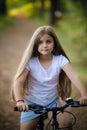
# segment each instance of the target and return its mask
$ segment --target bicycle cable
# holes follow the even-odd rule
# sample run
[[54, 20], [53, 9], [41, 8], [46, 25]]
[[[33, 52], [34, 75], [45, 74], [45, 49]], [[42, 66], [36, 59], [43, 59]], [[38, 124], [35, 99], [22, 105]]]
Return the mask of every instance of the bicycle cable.
[[[73, 127], [76, 124], [76, 118], [74, 114], [68, 111], [63, 111], [71, 115], [73, 117], [73, 122], [72, 122], [72, 125], [70, 125], [66, 127], [61, 127], [59, 129], [66, 129], [67, 128]], [[53, 118], [50, 119], [47, 125], [46, 130], [50, 130], [49, 128], [50, 128], [51, 121], [53, 120]], [[58, 112], [57, 114], [60, 114], [61, 112]], [[49, 127], [49, 128], [48, 128]]]

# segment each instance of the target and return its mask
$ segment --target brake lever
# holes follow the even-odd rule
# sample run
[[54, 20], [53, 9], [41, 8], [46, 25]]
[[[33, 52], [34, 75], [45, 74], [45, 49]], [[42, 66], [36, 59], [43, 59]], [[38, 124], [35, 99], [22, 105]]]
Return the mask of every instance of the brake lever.
[[79, 102], [80, 101], [75, 101], [70, 97], [66, 99], [67, 104], [72, 107], [80, 107], [81, 106]]
[[73, 101], [73, 104], [72, 102], [71, 107], [80, 107], [81, 106], [79, 102], [80, 101]]

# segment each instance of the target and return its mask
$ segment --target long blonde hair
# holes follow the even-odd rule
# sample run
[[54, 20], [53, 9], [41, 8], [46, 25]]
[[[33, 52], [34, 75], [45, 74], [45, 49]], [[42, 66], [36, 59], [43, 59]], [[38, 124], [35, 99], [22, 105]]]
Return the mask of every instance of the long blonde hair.
[[[44, 34], [48, 34], [49, 35], [53, 38], [54, 42], [54, 48], [52, 53], [54, 54], [52, 55], [58, 55], [62, 54], [63, 55], [69, 59], [66, 54], [62, 47], [61, 46], [55, 33], [52, 27], [50, 26], [44, 26], [40, 27], [37, 29], [36, 30], [32, 36], [26, 49], [24, 53], [24, 55], [19, 66], [16, 74], [14, 80], [18, 80], [16, 79], [21, 75], [25, 68], [27, 64], [31, 58], [39, 55], [38, 51], [38, 47], [40, 39]], [[65, 74], [63, 70], [62, 69], [59, 77], [59, 84], [58, 88], [60, 97], [61, 97], [64, 101], [66, 97], [70, 96], [71, 92], [71, 83], [69, 79], [66, 74]], [[26, 84], [28, 80], [28, 75], [25, 82], [25, 86], [27, 86], [23, 88], [25, 89], [28, 85]], [[11, 94], [14, 95], [14, 94], [15, 93]], [[25, 90], [24, 93], [25, 95]]]

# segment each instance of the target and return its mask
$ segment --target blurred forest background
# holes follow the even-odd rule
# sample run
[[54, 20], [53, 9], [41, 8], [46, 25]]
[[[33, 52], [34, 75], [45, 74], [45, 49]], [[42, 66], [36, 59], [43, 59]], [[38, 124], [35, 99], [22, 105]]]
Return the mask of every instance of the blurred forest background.
[[[8, 129], [18, 130], [19, 128], [19, 115], [18, 113], [14, 113], [13, 108], [14, 104], [12, 105], [11, 106], [10, 97], [10, 92], [12, 81], [13, 76], [18, 65], [22, 54], [26, 46], [26, 42], [30, 37], [33, 31], [39, 26], [45, 25], [49, 25], [53, 26], [56, 32], [61, 43], [69, 57], [72, 63], [87, 89], [87, 1], [85, 0], [0, 0], [0, 105], [0, 129], [3, 130], [10, 130]], [[75, 125], [75, 129], [82, 130], [87, 130], [87, 108], [79, 108], [78, 110], [74, 110], [75, 114], [78, 115], [77, 124]], [[79, 94], [74, 89], [74, 93], [72, 96], [75, 98], [79, 97]]]

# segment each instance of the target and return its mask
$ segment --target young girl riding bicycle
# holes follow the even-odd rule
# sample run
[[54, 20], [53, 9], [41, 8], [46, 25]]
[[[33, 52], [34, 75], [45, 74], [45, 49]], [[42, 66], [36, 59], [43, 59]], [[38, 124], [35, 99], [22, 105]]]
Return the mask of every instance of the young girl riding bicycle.
[[[65, 101], [65, 99], [71, 95], [71, 82], [73, 83], [80, 93], [81, 94], [80, 103], [83, 104], [87, 104], [87, 94], [85, 88], [84, 88], [82, 83], [76, 73], [72, 66], [70, 61], [65, 52], [60, 44], [56, 34], [55, 33], [52, 27], [48, 26], [42, 26], [37, 29], [34, 33], [29, 42], [29, 44], [26, 50], [25, 51], [24, 55], [17, 72], [14, 81], [13, 91], [14, 97], [15, 102], [16, 100], [16, 105], [21, 113], [21, 123], [20, 130], [35, 130], [37, 124], [39, 120], [39, 115], [30, 110], [28, 110], [28, 105], [33, 103], [38, 104], [42, 106], [51, 107], [56, 105], [60, 107], [61, 103], [60, 98]], [[66, 119], [67, 118], [64, 119], [60, 117], [60, 122], [64, 123]]]

